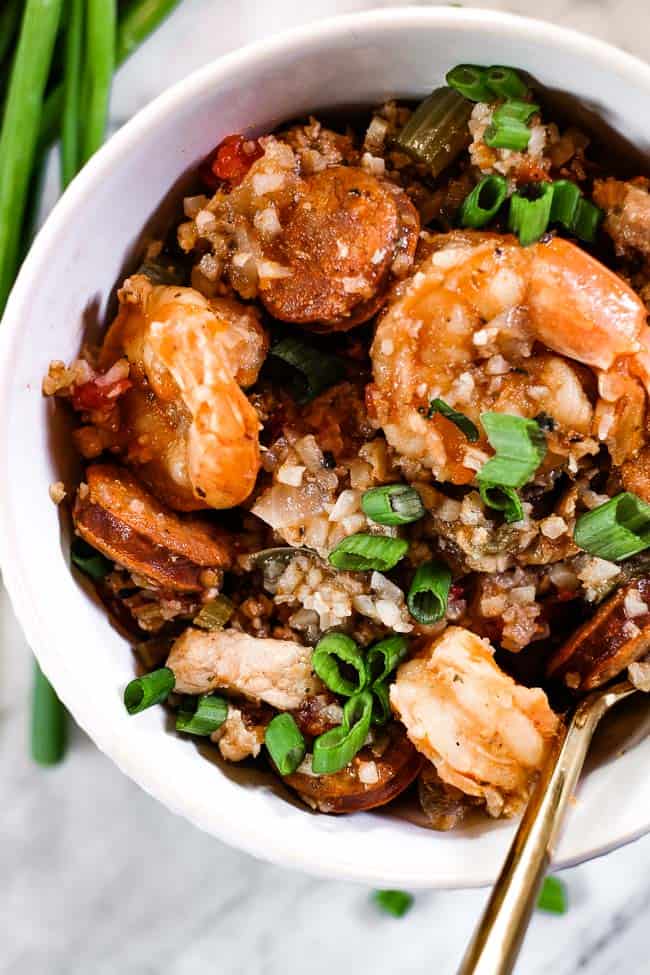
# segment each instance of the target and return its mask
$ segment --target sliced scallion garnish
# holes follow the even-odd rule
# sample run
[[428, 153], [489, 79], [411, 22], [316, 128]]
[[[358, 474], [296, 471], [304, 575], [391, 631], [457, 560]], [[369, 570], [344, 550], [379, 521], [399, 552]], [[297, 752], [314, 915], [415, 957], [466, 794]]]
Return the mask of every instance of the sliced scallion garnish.
[[292, 715], [285, 712], [274, 717], [266, 728], [265, 735], [265, 745], [272, 759], [280, 774], [284, 776], [293, 774], [304, 759], [306, 751], [305, 741]]
[[530, 138], [531, 131], [528, 125], [530, 118], [539, 110], [539, 106], [525, 101], [512, 100], [506, 102], [494, 111], [491, 122], [484, 135], [484, 140], [487, 145], [494, 148], [503, 148], [521, 152], [527, 148]]
[[366, 663], [368, 674], [373, 686], [386, 680], [408, 653], [408, 643], [405, 637], [395, 634], [371, 646], [367, 652]]
[[485, 505], [495, 510], [503, 511], [506, 522], [513, 523], [523, 519], [523, 509], [520, 497], [515, 489], [482, 481], [479, 485], [480, 495]]
[[81, 538], [77, 537], [73, 541], [71, 547], [71, 561], [80, 571], [95, 581], [99, 581], [111, 572], [113, 568], [113, 564], [103, 555]]
[[[368, 682], [368, 673], [362, 653], [353, 639], [343, 633], [328, 633], [317, 643], [312, 656], [312, 666], [315, 672], [332, 692], [345, 696], [350, 697], [362, 690]], [[346, 677], [344, 671], [351, 675]], [[350, 678], [354, 673], [354, 679]]]
[[397, 148], [428, 168], [432, 177], [436, 177], [466, 148], [470, 141], [470, 136], [467, 124], [472, 111], [472, 104], [458, 92], [449, 87], [442, 87], [433, 91], [431, 95], [420, 104], [397, 137], [395, 143]]
[[344, 379], [346, 374], [345, 364], [339, 357], [308, 344], [297, 336], [287, 336], [271, 347], [270, 356], [280, 360], [299, 374], [292, 390], [298, 402], [303, 403], [315, 398], [319, 393]]
[[427, 414], [429, 419], [438, 413], [453, 422], [465, 435], [469, 442], [476, 442], [479, 438], [479, 431], [473, 422], [462, 413], [455, 410], [439, 397], [431, 401]]
[[425, 510], [418, 492], [412, 487], [402, 484], [393, 484], [369, 489], [363, 493], [361, 500], [361, 508], [368, 518], [379, 524], [393, 526], [411, 523], [418, 520], [424, 516]]
[[222, 629], [231, 617], [234, 611], [234, 604], [227, 596], [220, 594], [204, 604], [201, 609], [192, 621], [193, 625], [209, 631], [218, 629]]
[[396, 918], [401, 918], [411, 909], [414, 899], [412, 895], [404, 891], [398, 890], [376, 890], [373, 895], [373, 899], [378, 908], [382, 911]]
[[479, 66], [468, 64], [462, 64], [456, 66], [447, 72], [445, 80], [449, 86], [467, 99], [474, 102], [491, 102], [493, 98], [493, 92], [487, 84], [485, 69]]
[[486, 82], [491, 91], [498, 97], [508, 99], [519, 99], [524, 97], [528, 90], [527, 86], [513, 68], [505, 66], [492, 66], [487, 69], [486, 76]]
[[387, 680], [373, 683], [371, 690], [373, 701], [371, 723], [377, 726], [382, 726], [388, 723], [392, 716], [389, 695], [389, 686]]
[[487, 412], [480, 417], [489, 441], [496, 453], [477, 473], [477, 480], [483, 501], [490, 507], [505, 511], [507, 521], [521, 520], [523, 513], [516, 490], [528, 482], [544, 459], [547, 447], [545, 435], [536, 421], [513, 415]]
[[547, 230], [550, 219], [553, 196], [553, 187], [551, 183], [537, 184], [537, 195], [534, 199], [526, 197], [519, 193], [514, 193], [510, 199], [509, 219], [508, 223], [509, 229], [517, 235], [522, 246], [527, 246], [539, 240]]
[[228, 710], [228, 703], [226, 699], [215, 694], [205, 694], [198, 696], [188, 696], [184, 698], [176, 717], [176, 730], [198, 736], [209, 736], [219, 728], [227, 718]]
[[449, 592], [452, 579], [451, 572], [445, 563], [435, 560], [421, 564], [417, 569], [407, 596], [407, 606], [412, 616], [420, 623], [424, 625], [431, 625], [443, 618], [447, 608]]
[[533, 116], [540, 111], [540, 106], [534, 103], [521, 100], [513, 99], [505, 102], [494, 111], [492, 121], [498, 126], [503, 123], [514, 121], [528, 124]]
[[569, 180], [558, 180], [553, 183], [553, 195], [550, 213], [550, 222], [560, 224], [580, 239], [586, 242], [594, 242], [603, 212], [591, 202], [585, 199], [577, 185]]
[[574, 540], [579, 547], [593, 555], [609, 561], [622, 561], [650, 547], [650, 505], [631, 492], [622, 492], [603, 504], [579, 516], [576, 522], [574, 533]]
[[507, 180], [502, 176], [492, 174], [484, 177], [464, 199], [459, 212], [459, 222], [462, 227], [480, 228], [491, 222], [496, 216], [507, 196]]
[[558, 877], [548, 876], [544, 881], [538, 897], [537, 904], [538, 909], [551, 913], [561, 915], [566, 913], [568, 909], [568, 900], [566, 888], [563, 882]]
[[553, 182], [553, 195], [550, 213], [550, 223], [559, 223], [568, 229], [572, 227], [578, 205], [582, 195], [577, 185], [569, 180], [563, 179]]
[[571, 228], [572, 232], [582, 241], [590, 243], [595, 240], [600, 223], [603, 217], [603, 211], [587, 200], [582, 198], [578, 203]]
[[342, 724], [316, 738], [313, 745], [312, 770], [315, 774], [334, 774], [347, 766], [364, 745], [370, 728], [373, 705], [372, 694], [367, 689], [348, 700], [344, 707]]
[[133, 715], [165, 700], [175, 687], [175, 677], [173, 671], [167, 667], [163, 667], [141, 677], [136, 678], [127, 684], [124, 693], [124, 704], [129, 714]]
[[408, 542], [402, 539], [358, 533], [347, 537], [340, 542], [329, 555], [329, 561], [336, 569], [351, 571], [368, 571], [375, 570], [383, 573], [393, 568], [404, 556], [408, 549]]

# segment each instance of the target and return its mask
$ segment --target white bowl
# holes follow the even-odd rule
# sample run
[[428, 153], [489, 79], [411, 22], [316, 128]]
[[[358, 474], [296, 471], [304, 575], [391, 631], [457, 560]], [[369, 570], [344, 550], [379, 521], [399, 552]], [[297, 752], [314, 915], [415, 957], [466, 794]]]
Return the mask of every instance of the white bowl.
[[[113, 137], [68, 189], [36, 240], [15, 287], [0, 332], [0, 547], [4, 580], [29, 643], [74, 718], [123, 771], [172, 810], [225, 841], [278, 864], [389, 887], [465, 887], [493, 881], [514, 829], [511, 823], [488, 824], [452, 834], [436, 834], [382, 813], [335, 818], [315, 815], [286, 800], [265, 776], [207, 761], [193, 744], [168, 731], [162, 707], [128, 718], [122, 705], [122, 690], [135, 671], [131, 649], [110, 626], [103, 610], [68, 571], [68, 541], [47, 486], [66, 475], [64, 441], [39, 388], [50, 359], [71, 359], [78, 351], [87, 319], [102, 315], [142, 229], [180, 175], [232, 131], [266, 132], [281, 121], [317, 108], [379, 102], [387, 96], [422, 96], [440, 83], [447, 68], [462, 61], [523, 67], [549, 87], [574, 93], [629, 139], [643, 147], [650, 108], [650, 67], [601, 42], [543, 23], [489, 11], [440, 7], [384, 10], [323, 21], [225, 56], [165, 93]], [[560, 866], [604, 852], [650, 829], [650, 741], [644, 741], [621, 757], [597, 766], [584, 779], [556, 860]]]

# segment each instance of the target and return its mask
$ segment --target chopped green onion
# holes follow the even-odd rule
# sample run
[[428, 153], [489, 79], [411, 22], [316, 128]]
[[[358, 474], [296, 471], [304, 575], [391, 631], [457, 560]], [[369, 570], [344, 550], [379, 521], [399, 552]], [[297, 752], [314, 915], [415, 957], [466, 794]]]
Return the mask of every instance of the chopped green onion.
[[82, 539], [77, 536], [73, 541], [71, 547], [71, 561], [79, 570], [95, 581], [101, 580], [112, 571], [113, 565], [107, 558]]
[[492, 66], [487, 69], [486, 76], [486, 82], [491, 91], [498, 97], [508, 99], [516, 99], [523, 98], [526, 94], [528, 90], [527, 86], [519, 76], [515, 70], [509, 67], [501, 66]]
[[176, 717], [176, 730], [198, 736], [209, 736], [219, 728], [227, 718], [228, 710], [228, 702], [224, 698], [214, 694], [206, 694], [198, 696], [185, 696]]
[[408, 643], [405, 637], [398, 635], [393, 635], [371, 646], [367, 653], [366, 662], [369, 678], [373, 686], [386, 680], [408, 653]]
[[373, 701], [371, 723], [376, 726], [382, 726], [388, 723], [392, 716], [389, 694], [389, 686], [387, 681], [383, 682], [375, 682], [371, 688], [371, 692], [373, 696]]
[[513, 194], [510, 199], [509, 219], [508, 223], [509, 229], [517, 235], [522, 246], [527, 246], [539, 240], [547, 230], [549, 223], [553, 198], [553, 187], [550, 182], [539, 185], [537, 198], [531, 200], [519, 193]]
[[[362, 690], [368, 682], [368, 674], [365, 662], [357, 644], [347, 635], [340, 633], [328, 633], [320, 640], [313, 651], [312, 660], [312, 667], [316, 673], [332, 692], [345, 696], [350, 697]], [[341, 665], [355, 672], [355, 680], [350, 679], [342, 674]]]
[[507, 182], [504, 177], [496, 175], [489, 175], [484, 177], [464, 199], [459, 212], [459, 224], [464, 227], [480, 228], [491, 222], [495, 217], [507, 197]]
[[403, 917], [411, 908], [414, 902], [413, 896], [406, 892], [399, 890], [376, 890], [373, 895], [373, 899], [375, 903], [380, 910], [397, 918]]
[[408, 549], [408, 542], [402, 539], [358, 533], [345, 538], [333, 549], [329, 556], [329, 562], [336, 568], [340, 570], [357, 571], [366, 571], [375, 570], [381, 572], [385, 572], [393, 568], [404, 556]]
[[580, 239], [590, 243], [595, 240], [598, 228], [603, 215], [602, 211], [591, 202], [583, 198], [581, 191], [576, 184], [569, 180], [558, 180], [553, 183], [553, 195], [550, 216], [550, 223], [559, 223]]
[[559, 878], [548, 876], [544, 881], [538, 897], [537, 905], [538, 909], [551, 913], [561, 915], [566, 913], [568, 909], [568, 900], [566, 888], [564, 884]]
[[410, 156], [417, 162], [426, 165], [432, 177], [436, 177], [466, 148], [470, 141], [468, 123], [472, 110], [472, 104], [456, 91], [448, 87], [443, 87], [436, 90], [424, 101], [417, 108], [396, 139], [396, 148]]
[[431, 401], [427, 414], [428, 419], [438, 413], [451, 421], [464, 433], [469, 442], [476, 442], [479, 438], [479, 433], [477, 428], [473, 422], [462, 413], [455, 410], [441, 399], [437, 398]]
[[431, 625], [443, 618], [447, 608], [448, 599], [452, 578], [450, 570], [444, 562], [432, 560], [419, 566], [416, 572], [407, 596], [407, 606], [412, 616], [420, 623], [424, 625]]
[[598, 228], [603, 217], [603, 211], [587, 200], [583, 198], [578, 203], [571, 230], [579, 239], [589, 243], [593, 242], [596, 238]]
[[520, 122], [525, 124], [529, 123], [532, 117], [540, 111], [540, 106], [532, 102], [517, 100], [508, 100], [494, 111], [492, 119], [493, 123], [497, 126], [511, 122]]
[[577, 207], [582, 195], [580, 190], [576, 184], [569, 180], [564, 179], [553, 182], [553, 194], [549, 222], [561, 224], [568, 229], [572, 229]]
[[445, 79], [449, 87], [457, 91], [465, 98], [475, 102], [489, 102], [493, 100], [493, 94], [487, 83], [485, 69], [479, 66], [462, 64], [458, 65], [447, 72]]
[[298, 403], [304, 403], [315, 398], [324, 390], [341, 381], [346, 375], [345, 363], [337, 356], [308, 344], [296, 336], [288, 336], [275, 344], [270, 351], [270, 356], [280, 360], [298, 373], [292, 385], [292, 391]]
[[305, 741], [292, 715], [285, 712], [274, 717], [266, 728], [265, 737], [265, 744], [273, 762], [281, 775], [285, 776], [293, 774], [303, 761], [306, 751]]
[[506, 523], [513, 523], [523, 519], [523, 509], [520, 497], [515, 489], [485, 482], [481, 482], [479, 486], [480, 495], [485, 505], [496, 510], [503, 511]]
[[497, 453], [480, 470], [477, 475], [478, 480], [492, 484], [517, 488], [523, 486], [532, 476], [544, 459], [547, 450], [545, 435], [536, 421], [515, 415], [487, 411], [480, 416], [490, 444]]
[[175, 677], [173, 671], [167, 667], [163, 667], [141, 677], [132, 680], [126, 687], [124, 693], [124, 702], [127, 712], [132, 715], [140, 712], [154, 705], [165, 701], [174, 688], [175, 684]]
[[631, 492], [623, 492], [601, 505], [579, 516], [576, 522], [573, 539], [580, 548], [592, 554], [609, 561], [622, 561], [650, 547], [650, 506]]
[[347, 766], [364, 745], [370, 728], [373, 704], [372, 695], [367, 689], [348, 700], [344, 707], [342, 724], [316, 738], [313, 745], [312, 770], [315, 774], [331, 774], [339, 771]]
[[361, 506], [363, 511], [370, 519], [379, 524], [392, 526], [406, 524], [416, 521], [424, 516], [425, 510], [418, 492], [410, 486], [401, 484], [393, 484], [369, 489], [363, 493], [361, 500]]
[[208, 631], [222, 629], [231, 617], [234, 611], [234, 603], [227, 596], [220, 594], [204, 604], [198, 613], [193, 619], [192, 624]]
[[67, 713], [53, 688], [41, 670], [39, 664], [35, 661], [32, 701], [31, 726], [31, 752], [33, 760], [40, 765], [47, 766], [59, 763], [64, 756], [67, 740]]
[[505, 118], [498, 124], [493, 120], [485, 131], [484, 140], [487, 145], [493, 148], [499, 148], [522, 152], [526, 150], [530, 140], [531, 130], [526, 124], [515, 119]]
[[504, 511], [508, 522], [519, 520], [524, 516], [520, 500], [515, 490], [528, 482], [546, 456], [546, 438], [537, 421], [517, 416], [492, 412], [487, 412], [480, 416], [489, 441], [496, 453], [477, 473], [477, 480], [483, 501], [490, 507]]

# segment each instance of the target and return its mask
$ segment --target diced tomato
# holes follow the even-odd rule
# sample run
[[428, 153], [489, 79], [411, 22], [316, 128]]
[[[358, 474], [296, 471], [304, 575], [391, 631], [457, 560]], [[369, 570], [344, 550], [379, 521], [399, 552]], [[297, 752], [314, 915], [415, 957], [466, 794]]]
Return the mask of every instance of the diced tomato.
[[199, 169], [199, 174], [202, 181], [212, 189], [216, 189], [220, 182], [227, 182], [234, 186], [238, 184], [245, 176], [253, 163], [262, 156], [264, 151], [257, 140], [248, 140], [239, 134], [233, 134], [226, 137], [204, 162]]
[[450, 594], [451, 598], [456, 600], [464, 598], [465, 592], [464, 586], [460, 584], [456, 583], [451, 585], [450, 590]]
[[90, 411], [104, 409], [111, 406], [117, 398], [133, 385], [129, 379], [123, 378], [107, 383], [101, 383], [101, 376], [75, 388], [72, 398], [72, 404], [75, 409], [81, 411]]

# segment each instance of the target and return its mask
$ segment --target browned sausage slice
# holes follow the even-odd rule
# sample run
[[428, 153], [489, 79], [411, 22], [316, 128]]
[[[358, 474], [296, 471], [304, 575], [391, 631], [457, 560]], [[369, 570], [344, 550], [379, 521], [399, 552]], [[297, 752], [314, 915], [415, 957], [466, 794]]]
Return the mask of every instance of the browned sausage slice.
[[425, 762], [424, 758], [409, 741], [403, 727], [395, 721], [386, 729], [389, 737], [387, 746], [381, 755], [376, 755], [370, 747], [363, 748], [348, 767], [336, 773], [319, 776], [298, 772], [284, 778], [285, 783], [300, 794], [306, 803], [322, 812], [341, 814], [371, 809], [388, 803], [406, 789], [416, 778]]
[[96, 464], [89, 467], [86, 473], [88, 488], [86, 494], [77, 494], [73, 514], [76, 532], [111, 560], [143, 576], [158, 586], [186, 592], [197, 591], [205, 587], [201, 579], [206, 568], [227, 568], [231, 560], [231, 546], [228, 538], [208, 522], [196, 517], [183, 519], [165, 507], [143, 488], [132, 474], [116, 465]]
[[325, 169], [304, 181], [296, 203], [283, 218], [284, 229], [273, 257], [280, 263], [292, 269], [292, 276], [268, 280], [259, 295], [272, 316], [285, 321], [301, 324], [323, 323], [323, 327], [347, 329], [368, 319], [377, 310], [390, 279], [391, 264], [398, 254], [406, 255], [407, 265], [412, 262], [419, 231], [419, 216], [405, 193], [357, 167], [339, 166]]
[[629, 581], [620, 587], [597, 611], [594, 616], [584, 623], [550, 660], [547, 671], [549, 676], [560, 679], [573, 690], [583, 692], [599, 686], [614, 678], [630, 664], [646, 654], [650, 648], [650, 578], [640, 577]]

